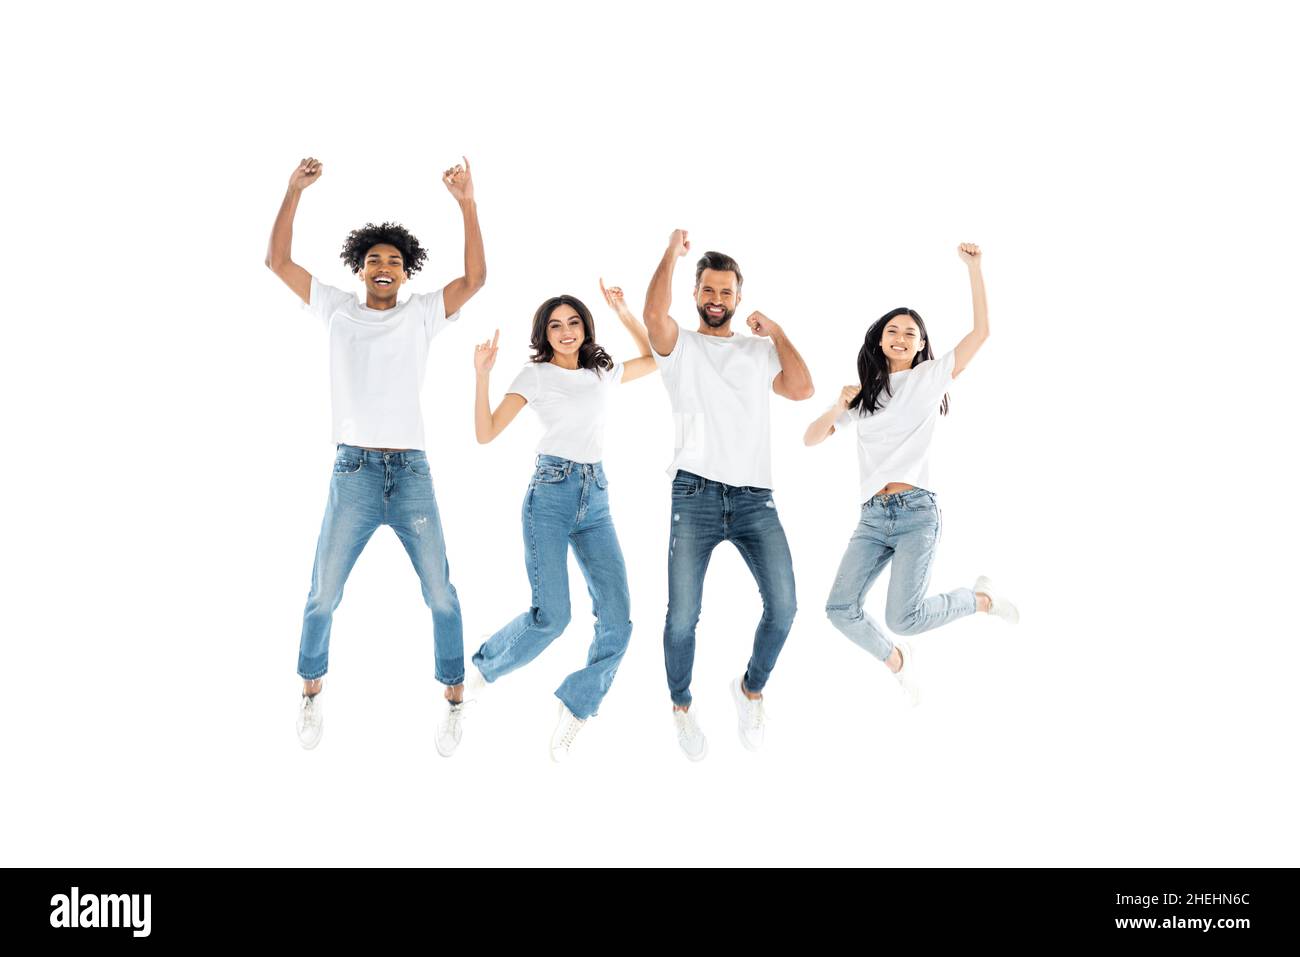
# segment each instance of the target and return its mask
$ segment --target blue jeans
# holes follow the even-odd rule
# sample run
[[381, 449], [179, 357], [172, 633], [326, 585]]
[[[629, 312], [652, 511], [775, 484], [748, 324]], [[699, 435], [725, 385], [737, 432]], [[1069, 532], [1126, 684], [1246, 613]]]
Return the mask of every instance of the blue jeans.
[[933, 493], [920, 488], [899, 493], [876, 496], [862, 505], [860, 521], [851, 538], [826, 604], [826, 613], [835, 627], [882, 662], [890, 656], [895, 645], [862, 609], [862, 597], [889, 562], [893, 560], [886, 605], [886, 625], [898, 635], [916, 635], [977, 611], [974, 590], [963, 588], [926, 598], [935, 551], [941, 534], [941, 515]]
[[755, 633], [752, 652], [744, 678], [745, 687], [756, 694], [764, 688], [790, 630], [796, 611], [795, 584], [790, 550], [769, 489], [729, 486], [679, 469], [673, 480], [668, 576], [669, 598], [664, 634], [665, 663], [670, 694], [674, 705], [685, 706], [691, 703], [690, 685], [695, 651], [695, 632], [702, 605], [703, 582], [712, 551], [722, 541], [731, 541], [738, 549], [758, 584], [764, 611]]
[[585, 719], [595, 714], [609, 689], [629, 643], [631, 631], [629, 590], [624, 560], [609, 512], [606, 476], [600, 463], [586, 464], [541, 454], [521, 510], [526, 566], [532, 590], [531, 608], [494, 633], [471, 658], [489, 683], [531, 661], [564, 631], [570, 620], [568, 549], [572, 546], [592, 597], [595, 631], [585, 667], [567, 676], [555, 693], [574, 716]]
[[347, 577], [369, 538], [381, 524], [391, 525], [405, 548], [420, 579], [425, 602], [432, 611], [436, 678], [442, 685], [458, 685], [465, 679], [461, 613], [457, 593], [450, 581], [444, 538], [425, 453], [418, 450], [384, 453], [341, 444], [337, 451], [327, 506], [318, 542], [310, 592], [305, 609], [298, 668], [299, 676], [310, 680], [326, 675], [333, 612], [340, 602]]

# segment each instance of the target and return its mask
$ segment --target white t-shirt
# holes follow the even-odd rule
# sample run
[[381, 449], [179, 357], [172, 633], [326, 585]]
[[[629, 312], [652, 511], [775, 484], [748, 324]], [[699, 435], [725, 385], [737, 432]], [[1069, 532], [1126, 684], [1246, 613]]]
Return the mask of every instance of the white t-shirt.
[[430, 293], [415, 294], [391, 309], [377, 310], [365, 306], [356, 295], [325, 284], [312, 277], [309, 303], [304, 306], [325, 324], [330, 338], [330, 356], [333, 441], [357, 446], [424, 450], [425, 442], [420, 396], [430, 340], [459, 317], [459, 311], [448, 318], [444, 313], [442, 288]]
[[729, 485], [771, 488], [770, 403], [773, 379], [782, 371], [774, 343], [768, 338], [737, 334], [724, 338], [681, 329], [674, 350], [666, 357], [652, 351], [669, 394], [675, 425], [675, 456], [667, 471], [671, 475], [683, 470]]
[[878, 398], [880, 406], [874, 414], [862, 415], [860, 410], [842, 412], [835, 420], [837, 430], [856, 424], [861, 501], [865, 503], [890, 482], [904, 483], [932, 491], [929, 481], [929, 451], [943, 396], [951, 385], [955, 354], [950, 352], [941, 357], [925, 361], [907, 370], [890, 374], [891, 395], [882, 391]]
[[536, 449], [537, 453], [552, 455], [582, 463], [596, 463], [601, 461], [608, 398], [613, 388], [622, 382], [624, 363], [616, 363], [611, 370], [565, 369], [551, 362], [529, 362], [517, 375], [506, 391], [523, 396], [537, 414], [544, 427], [544, 434]]

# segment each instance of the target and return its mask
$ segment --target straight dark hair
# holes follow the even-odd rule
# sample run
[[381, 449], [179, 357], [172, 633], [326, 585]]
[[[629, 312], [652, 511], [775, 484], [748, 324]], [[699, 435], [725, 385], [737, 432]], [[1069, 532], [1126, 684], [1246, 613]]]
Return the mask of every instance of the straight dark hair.
[[[892, 395], [889, 380], [889, 363], [880, 345], [884, 330], [890, 321], [905, 314], [915, 321], [925, 345], [913, 358], [912, 368], [925, 361], [934, 359], [934, 355], [926, 328], [920, 315], [910, 308], [900, 307], [888, 312], [868, 329], [857, 360], [860, 390], [848, 406], [849, 411], [860, 410], [863, 415], [874, 414], [881, 406], [879, 399], [881, 393]], [[949, 397], [945, 392], [940, 405], [940, 414], [947, 415], [949, 408]]]
[[583, 324], [584, 339], [579, 348], [578, 361], [579, 368], [594, 370], [598, 373], [612, 369], [614, 364], [608, 353], [596, 343], [594, 332], [594, 318], [586, 305], [571, 295], [564, 294], [547, 299], [535, 312], [530, 344], [533, 351], [532, 362], [539, 363], [550, 362], [554, 356], [554, 350], [548, 339], [547, 328], [552, 313], [559, 305], [567, 304], [577, 312]]

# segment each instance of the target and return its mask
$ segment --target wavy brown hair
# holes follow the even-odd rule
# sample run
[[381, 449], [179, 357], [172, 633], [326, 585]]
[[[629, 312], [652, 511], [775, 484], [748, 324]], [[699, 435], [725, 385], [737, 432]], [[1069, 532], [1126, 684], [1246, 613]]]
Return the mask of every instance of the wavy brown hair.
[[554, 356], [554, 350], [548, 339], [547, 327], [553, 312], [559, 305], [569, 305], [578, 313], [583, 325], [584, 339], [579, 348], [578, 361], [579, 368], [595, 370], [599, 373], [613, 368], [614, 362], [607, 352], [595, 342], [593, 315], [582, 301], [570, 295], [564, 294], [547, 299], [535, 312], [530, 343], [533, 353], [531, 360], [536, 363], [550, 362]]

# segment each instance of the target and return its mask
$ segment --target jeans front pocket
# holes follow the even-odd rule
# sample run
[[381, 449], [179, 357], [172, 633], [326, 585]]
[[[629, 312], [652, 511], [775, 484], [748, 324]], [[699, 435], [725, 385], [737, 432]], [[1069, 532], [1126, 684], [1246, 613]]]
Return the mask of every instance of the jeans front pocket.
[[535, 471], [533, 478], [533, 482], [537, 484], [553, 484], [563, 482], [567, 475], [566, 470], [550, 466], [540, 466]]
[[700, 483], [694, 478], [677, 476], [673, 478], [672, 487], [672, 493], [673, 497], [689, 497], [697, 494], [700, 490]]
[[360, 472], [364, 464], [364, 455], [346, 452], [341, 452], [337, 455], [334, 467], [333, 474], [337, 476], [342, 475], [351, 475]]

